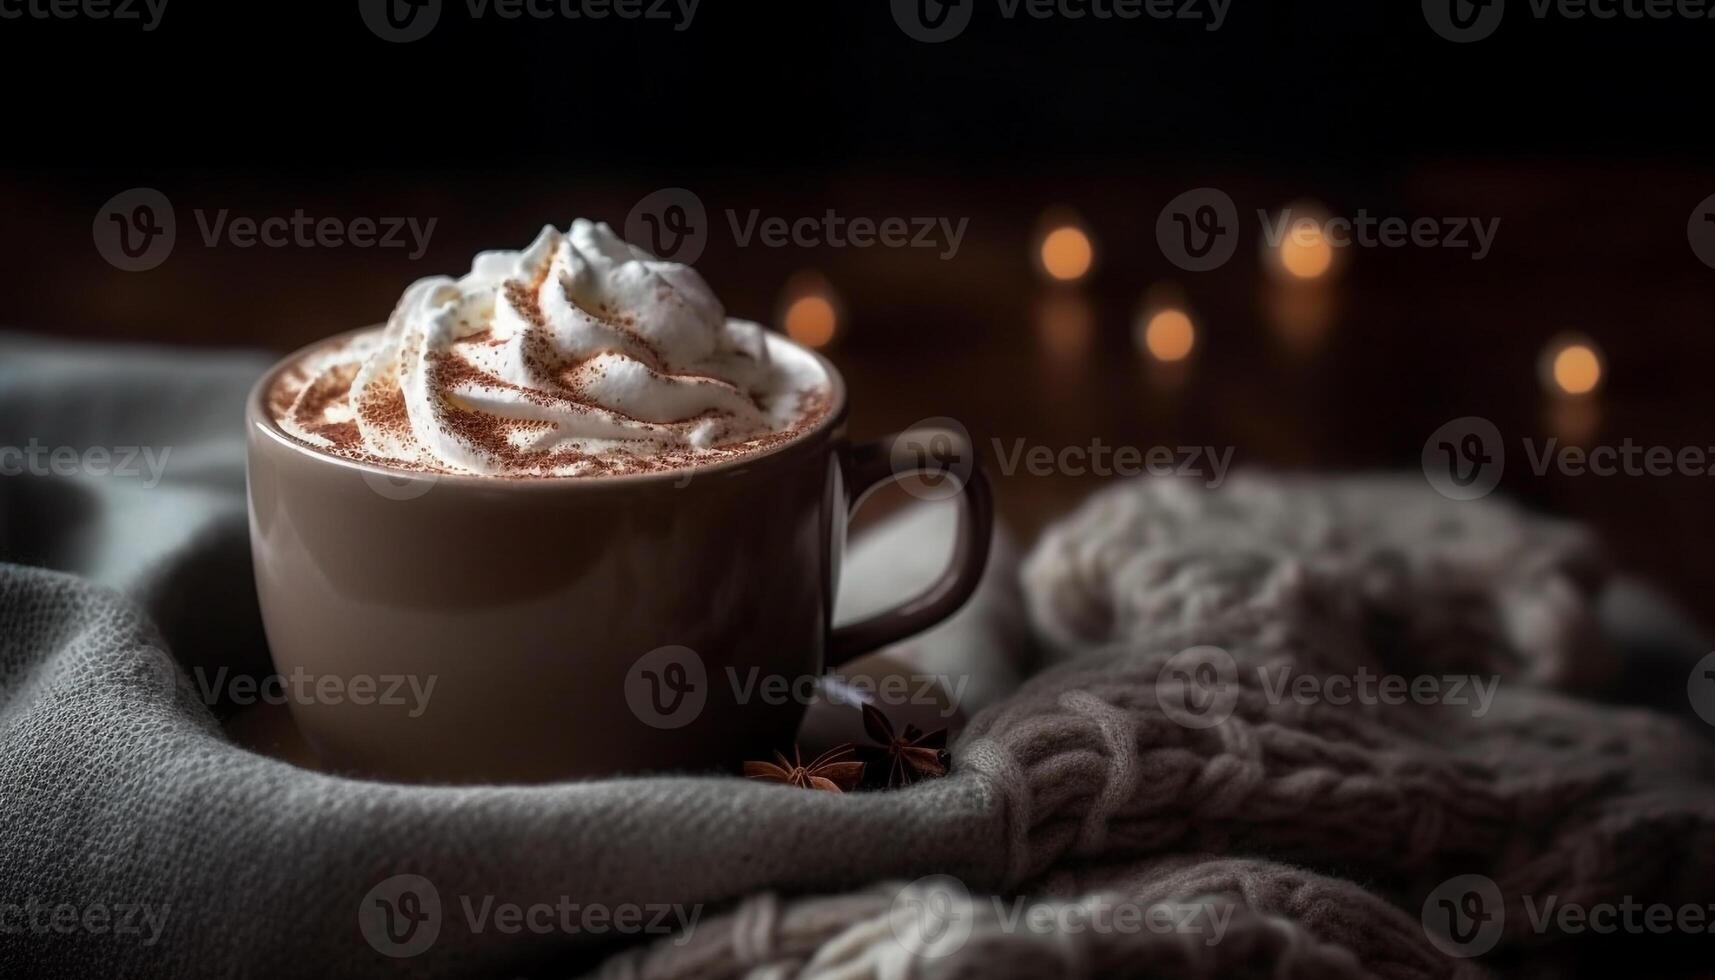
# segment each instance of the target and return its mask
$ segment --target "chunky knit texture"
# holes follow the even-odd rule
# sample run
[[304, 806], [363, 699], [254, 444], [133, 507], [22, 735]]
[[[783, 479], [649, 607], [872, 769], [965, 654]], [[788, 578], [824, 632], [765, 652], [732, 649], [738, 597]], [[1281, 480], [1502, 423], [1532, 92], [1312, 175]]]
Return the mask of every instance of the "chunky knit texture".
[[[1605, 641], [1594, 611], [1606, 570], [1585, 534], [1490, 503], [1449, 503], [1412, 480], [1233, 478], [1217, 493], [1149, 480], [1112, 487], [1046, 534], [1021, 573], [1030, 616], [1051, 665], [977, 716], [953, 749], [953, 775], [906, 791], [840, 797], [720, 778], [652, 777], [538, 787], [402, 787], [311, 772], [235, 747], [184, 672], [191, 665], [265, 663], [246, 569], [237, 405], [258, 361], [0, 348], [0, 445], [172, 444], [175, 462], [158, 488], [83, 480], [0, 480], [0, 688], [0, 903], [147, 906], [165, 917], [156, 943], [85, 928], [61, 933], [0, 928], [0, 976], [289, 977], [562, 975], [590, 968], [605, 976], [887, 976], [1448, 977], [1562, 968], [1576, 953], [1567, 935], [1531, 930], [1524, 901], [1715, 903], [1715, 754], [1702, 730], [1665, 715], [1593, 702], [1625, 662]], [[616, 950], [606, 936], [471, 929], [460, 910], [462, 898], [481, 903], [675, 904], [705, 913], [690, 932]], [[364, 938], [357, 911], [372, 887], [402, 873], [432, 881], [445, 909], [436, 943], [417, 956], [389, 959]], [[1449, 956], [1423, 927], [1425, 898], [1460, 874], [1489, 878], [1506, 908], [1495, 950], [1478, 961]], [[1489, 703], [1374, 704], [1279, 693], [1367, 675], [1498, 678]], [[1118, 905], [1165, 916], [1171, 929], [1033, 928], [1028, 923], [1096, 920]]]
[[[899, 909], [921, 885], [902, 884], [782, 906], [764, 897], [705, 927], [684, 947], [657, 946], [608, 964], [615, 975], [714, 976], [773, 969], [818, 976], [1038, 976], [1042, 975], [1463, 977], [1491, 972], [1561, 975], [1576, 962], [1569, 935], [1534, 928], [1525, 903], [1708, 906], [1715, 902], [1715, 757], [1705, 733], [1667, 716], [1578, 700], [1555, 687], [1597, 688], [1619, 667], [1593, 616], [1605, 569], [1586, 534], [1494, 503], [1451, 503], [1408, 479], [1289, 479], [1242, 476], [1217, 494], [1169, 481], [1131, 483], [1103, 493], [1046, 535], [1024, 567], [1025, 590], [1038, 631], [1061, 662], [976, 719], [954, 751], [957, 778], [978, 778], [998, 796], [1005, 814], [984, 883], [1055, 909], [1067, 904], [1198, 904], [1231, 914], [1220, 942], [1205, 945], [1208, 929], [1166, 936], [1141, 930], [1036, 933], [1006, 921], [1007, 903], [979, 893], [944, 914], [970, 923], [970, 935], [954, 954], [930, 957], [901, 937]], [[1440, 883], [1465, 874], [1490, 878], [1504, 906], [1504, 929], [1480, 961], [1450, 955], [1431, 940], [1422, 909]], [[1448, 698], [1420, 703], [1335, 703], [1335, 697], [1280, 697], [1279, 677], [1352, 678], [1363, 675], [1447, 679]], [[1182, 724], [1185, 682], [1172, 669], [1181, 650], [1214, 645], [1228, 658], [1214, 684], [1232, 700], [1227, 720], [1207, 726]], [[1493, 685], [1486, 710], [1469, 688], [1475, 680]]]

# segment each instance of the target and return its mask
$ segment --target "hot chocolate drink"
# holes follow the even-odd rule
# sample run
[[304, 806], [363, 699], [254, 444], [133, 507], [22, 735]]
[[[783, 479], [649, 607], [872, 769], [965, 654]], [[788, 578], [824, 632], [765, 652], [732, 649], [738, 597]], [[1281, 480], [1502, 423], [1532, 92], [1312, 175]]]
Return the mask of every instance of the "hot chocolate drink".
[[607, 225], [578, 219], [566, 233], [547, 227], [526, 250], [479, 253], [465, 277], [430, 277], [410, 285], [384, 328], [342, 338], [312, 350], [280, 373], [265, 397], [267, 409], [286, 434], [320, 451], [353, 460], [421, 472], [504, 477], [574, 477], [649, 472], [695, 466], [764, 451], [814, 428], [829, 412], [829, 380], [815, 357], [748, 321], [730, 319], [699, 273], [624, 243]]
[[346, 691], [385, 677], [434, 678], [434, 699], [420, 707], [347, 698], [294, 699], [291, 714], [323, 763], [342, 772], [395, 779], [489, 783], [731, 766], [793, 742], [803, 705], [759, 696], [722, 678], [803, 678], [933, 627], [965, 602], [982, 574], [992, 527], [992, 500], [979, 470], [957, 475], [961, 516], [947, 571], [919, 596], [850, 624], [831, 624], [849, 514], [870, 491], [910, 472], [943, 472], [921, 447], [946, 445], [955, 460], [976, 459], [967, 436], [952, 427], [924, 426], [857, 446], [848, 441], [846, 387], [832, 364], [788, 339], [728, 317], [700, 276], [627, 245], [605, 226], [579, 220], [563, 233], [547, 228], [525, 251], [481, 253], [465, 277], [424, 279], [410, 286], [386, 326], [348, 333], [289, 356], [259, 380], [246, 405], [251, 550], [270, 653], [280, 675], [339, 679]]

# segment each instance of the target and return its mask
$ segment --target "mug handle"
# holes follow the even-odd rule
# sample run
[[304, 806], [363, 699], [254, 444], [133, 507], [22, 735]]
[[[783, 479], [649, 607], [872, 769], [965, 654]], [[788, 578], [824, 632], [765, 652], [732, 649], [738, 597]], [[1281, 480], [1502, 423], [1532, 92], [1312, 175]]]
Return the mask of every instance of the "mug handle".
[[[872, 491], [903, 475], [916, 472], [940, 474], [959, 481], [956, 491], [960, 505], [952, 557], [939, 579], [921, 593], [895, 607], [831, 630], [825, 667], [836, 667], [854, 658], [926, 630], [953, 614], [970, 598], [979, 583], [988, 558], [993, 526], [992, 491], [980, 468], [968, 435], [952, 429], [921, 426], [848, 449], [843, 460], [847, 483], [851, 490], [849, 513], [855, 513]], [[929, 457], [922, 449], [944, 438], [953, 461], [949, 464]], [[911, 452], [909, 461], [899, 454]], [[969, 461], [968, 467], [960, 467], [960, 461]]]

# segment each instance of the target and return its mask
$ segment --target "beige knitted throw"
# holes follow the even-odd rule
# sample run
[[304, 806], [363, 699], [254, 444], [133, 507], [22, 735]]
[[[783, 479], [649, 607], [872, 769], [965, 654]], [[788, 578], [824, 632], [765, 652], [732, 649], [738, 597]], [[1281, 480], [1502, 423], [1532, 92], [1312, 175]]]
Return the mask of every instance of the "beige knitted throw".
[[[1569, 973], [1595, 931], [1544, 909], [1622, 914], [1626, 903], [1666, 910], [1682, 925], [1715, 908], [1715, 755], [1702, 732], [1666, 716], [1594, 705], [1556, 688], [1599, 688], [1616, 666], [1594, 623], [1592, 598], [1604, 571], [1585, 535], [1498, 504], [1447, 502], [1416, 481], [1244, 478], [1215, 493], [1175, 482], [1137, 482], [1107, 490], [1045, 536], [1023, 571], [1032, 619], [1062, 662], [977, 719], [953, 752], [960, 778], [981, 782], [1005, 803], [984, 881], [936, 878], [790, 902], [765, 894], [702, 926], [685, 946], [662, 943], [607, 963], [607, 976], [865, 976], [1440, 977]], [[1709, 963], [1710, 938], [1693, 927], [1679, 937], [1694, 940], [1691, 962]], [[1639, 975], [1672, 975], [1669, 958], [1651, 958]], [[1655, 933], [1640, 912], [1634, 929], [1646, 954]], [[1417, 697], [1381, 680], [1418, 681]]]

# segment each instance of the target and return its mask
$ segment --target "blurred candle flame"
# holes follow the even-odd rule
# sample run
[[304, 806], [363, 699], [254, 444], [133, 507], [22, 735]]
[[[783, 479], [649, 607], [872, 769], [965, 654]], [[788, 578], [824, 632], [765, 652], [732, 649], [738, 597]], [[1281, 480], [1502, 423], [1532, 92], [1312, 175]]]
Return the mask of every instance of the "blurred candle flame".
[[801, 344], [813, 348], [821, 348], [829, 344], [839, 331], [841, 318], [838, 299], [830, 283], [818, 272], [807, 270], [790, 278], [783, 291], [781, 323], [786, 335]]
[[1569, 340], [1550, 346], [1546, 354], [1548, 379], [1553, 390], [1563, 395], [1584, 396], [1594, 392], [1602, 382], [1603, 367], [1600, 355], [1591, 343], [1580, 340]]
[[1191, 376], [1192, 355], [1198, 343], [1198, 329], [1185, 293], [1179, 285], [1169, 280], [1149, 285], [1139, 306], [1133, 329], [1133, 341], [1140, 353], [1152, 388], [1159, 393], [1173, 397], [1188, 384]]
[[1052, 209], [1043, 216], [1041, 226], [1045, 229], [1040, 236], [1036, 256], [1039, 267], [1050, 280], [1061, 282], [1076, 282], [1086, 277], [1094, 265], [1095, 251], [1092, 239], [1081, 223], [1069, 212], [1063, 209]]
[[1166, 307], [1147, 316], [1143, 323], [1139, 338], [1143, 349], [1156, 360], [1165, 363], [1172, 363], [1184, 360], [1192, 351], [1196, 342], [1196, 328], [1190, 316], [1181, 309]]
[[1334, 246], [1323, 229], [1328, 216], [1322, 206], [1309, 202], [1297, 202], [1284, 209], [1277, 218], [1282, 234], [1275, 244], [1271, 267], [1291, 280], [1319, 280], [1334, 270], [1336, 256]]
[[1601, 351], [1589, 338], [1576, 334], [1563, 334], [1553, 339], [1544, 348], [1538, 365], [1541, 382], [1547, 395], [1547, 422], [1553, 434], [1569, 444], [1584, 445], [1592, 439], [1600, 425], [1602, 415], [1600, 401], [1595, 394], [1604, 380], [1605, 364]]

